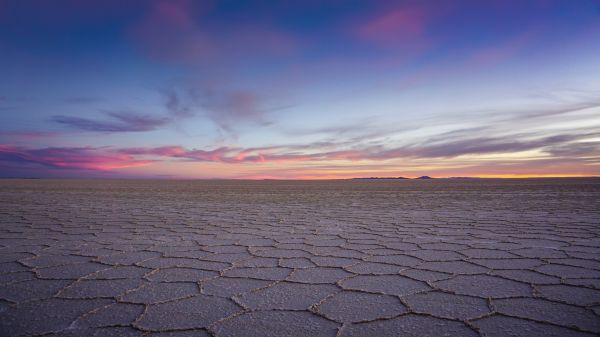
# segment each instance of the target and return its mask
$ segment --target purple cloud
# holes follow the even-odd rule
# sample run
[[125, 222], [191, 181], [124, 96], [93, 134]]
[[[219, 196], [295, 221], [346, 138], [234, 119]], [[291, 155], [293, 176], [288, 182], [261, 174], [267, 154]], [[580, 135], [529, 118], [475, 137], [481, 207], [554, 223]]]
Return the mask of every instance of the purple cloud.
[[[288, 108], [292, 105], [269, 107], [265, 99], [255, 92], [242, 90], [231, 91], [205, 86], [192, 86], [182, 93], [172, 89], [160, 91], [164, 97], [166, 113], [160, 117], [129, 112], [105, 112], [106, 119], [100, 119], [62, 115], [52, 116], [51, 121], [84, 131], [101, 132], [135, 132], [152, 131], [182, 119], [191, 118], [201, 114], [211, 120], [220, 128], [232, 135], [241, 124], [251, 124], [266, 125], [271, 124], [267, 116], [272, 112]], [[76, 99], [77, 104], [87, 102], [87, 98]]]
[[267, 111], [261, 107], [262, 101], [256, 93], [248, 91], [220, 92], [214, 91], [210, 91], [200, 98], [201, 104], [207, 111], [208, 117], [216, 123], [221, 128], [226, 131], [230, 132], [241, 122], [250, 122], [262, 125], [269, 124], [265, 117]]
[[168, 123], [169, 119], [165, 117], [158, 117], [120, 112], [110, 112], [106, 115], [111, 119], [107, 120], [100, 120], [87, 118], [59, 115], [52, 118], [54, 122], [85, 131], [102, 132], [137, 132], [154, 130]]
[[289, 108], [293, 105], [278, 104], [271, 96], [265, 96], [255, 91], [240, 89], [231, 89], [202, 82], [193, 82], [183, 83], [178, 87], [163, 91], [166, 98], [166, 107], [171, 117], [175, 119], [197, 116], [203, 116], [212, 121], [217, 127], [231, 135], [235, 134], [239, 128], [245, 125], [271, 125], [270, 115], [275, 112]]
[[38, 164], [54, 168], [77, 169], [101, 171], [106, 171], [116, 169], [142, 166], [152, 164], [153, 160], [139, 160], [123, 153], [110, 152], [97, 148], [86, 147], [66, 148], [64, 147], [56, 148], [29, 149], [7, 145], [0, 145], [0, 161], [16, 162], [23, 164]]
[[382, 158], [380, 159], [399, 157], [438, 158], [447, 157], [455, 157], [463, 155], [500, 153], [517, 152], [542, 148], [556, 144], [566, 143], [581, 137], [574, 135], [557, 135], [536, 140], [524, 141], [510, 141], [500, 138], [480, 138], [468, 139], [432, 145], [422, 145], [402, 147], [390, 150], [386, 150], [370, 155], [373, 158]]
[[379, 13], [374, 17], [357, 27], [357, 36], [363, 39], [385, 45], [397, 47], [399, 44], [414, 43], [419, 40], [423, 39], [427, 27], [429, 16], [426, 10], [423, 6], [400, 6], [402, 7], [388, 9], [384, 12]]
[[583, 158], [589, 161], [593, 161], [600, 164], [600, 141], [585, 141], [583, 142], [579, 142], [567, 144], [562, 144], [555, 146], [551, 147], [548, 152], [555, 156], [560, 157], [574, 157]]
[[575, 135], [562, 134], [538, 138], [522, 135], [520, 140], [509, 140], [502, 138], [478, 138], [455, 140], [444, 142], [439, 140], [434, 144], [417, 144], [389, 148], [382, 145], [357, 145], [347, 148], [344, 142], [337, 144], [321, 142], [283, 146], [253, 147], [221, 147], [213, 149], [189, 149], [179, 146], [124, 148], [96, 147], [63, 147], [34, 149], [10, 145], [0, 145], [0, 161], [21, 164], [36, 164], [54, 168], [64, 168], [103, 171], [132, 167], [142, 166], [157, 162], [166, 162], [172, 160], [225, 163], [230, 164], [313, 162], [346, 161], [374, 161], [379, 162], [393, 159], [412, 158], [449, 158], [467, 155], [477, 155], [511, 153], [536, 149], [546, 153], [557, 163], [571, 163], [576, 162], [598, 163], [600, 156], [600, 142], [585, 140], [589, 138], [599, 137], [597, 133]]
[[[383, 160], [405, 158], [448, 158], [466, 155], [477, 155], [499, 153], [510, 153], [538, 149], [551, 152], [553, 146], [563, 146], [583, 137], [585, 135], [557, 135], [539, 139], [518, 141], [509, 141], [499, 138], [476, 138], [431, 145], [415, 145], [392, 148], [388, 148], [378, 145], [339, 150], [324, 151], [322, 142], [306, 145], [280, 146], [252, 148], [223, 147], [208, 151], [194, 149], [190, 150], [176, 146], [152, 148], [144, 148], [122, 149], [118, 152], [130, 155], [148, 155], [162, 157], [178, 158], [191, 160], [230, 163], [275, 162], [309, 161], [348, 160]], [[567, 154], [566, 150], [563, 150], [563, 155]], [[326, 147], [333, 145], [328, 143]]]
[[164, 93], [166, 100], [165, 106], [169, 114], [175, 118], [183, 118], [190, 117], [194, 114], [190, 106], [184, 104], [177, 93], [173, 91], [165, 91]]
[[[174, 0], [170, 1], [155, 1], [152, 7], [131, 29], [130, 36], [135, 46], [145, 54], [154, 59], [169, 62], [175, 62], [190, 65], [196, 65], [230, 58], [247, 61], [251, 58], [288, 54], [297, 48], [297, 43], [292, 37], [275, 28], [256, 24], [244, 25], [238, 23], [214, 26], [209, 24], [208, 15], [212, 7], [209, 2], [204, 2], [184, 0]], [[243, 52], [243, 59], [237, 56]]]

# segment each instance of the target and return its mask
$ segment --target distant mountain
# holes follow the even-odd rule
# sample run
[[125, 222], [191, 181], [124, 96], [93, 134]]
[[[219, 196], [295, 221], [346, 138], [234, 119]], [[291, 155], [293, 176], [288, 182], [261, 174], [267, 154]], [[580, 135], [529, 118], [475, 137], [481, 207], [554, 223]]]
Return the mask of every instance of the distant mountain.
[[414, 179], [435, 179], [429, 176], [422, 176]]

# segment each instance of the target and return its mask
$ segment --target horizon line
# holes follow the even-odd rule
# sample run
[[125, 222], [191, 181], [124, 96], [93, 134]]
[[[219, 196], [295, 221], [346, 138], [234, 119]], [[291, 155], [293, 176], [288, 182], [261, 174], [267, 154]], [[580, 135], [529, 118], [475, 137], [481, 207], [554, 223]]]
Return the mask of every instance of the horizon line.
[[0, 177], [0, 180], [100, 180], [154, 180], [177, 181], [263, 181], [323, 181], [346, 180], [441, 180], [457, 180], [480, 179], [509, 179], [513, 180], [522, 179], [548, 179], [591, 178], [600, 178], [600, 175], [488, 175], [484, 176], [458, 176], [436, 177], [430, 176], [427, 178], [420, 178], [427, 176], [411, 177], [357, 177], [339, 178], [329, 177], [321, 178], [317, 177], [309, 178], [215, 178], [157, 177], [90, 177], [86, 178], [74, 177]]

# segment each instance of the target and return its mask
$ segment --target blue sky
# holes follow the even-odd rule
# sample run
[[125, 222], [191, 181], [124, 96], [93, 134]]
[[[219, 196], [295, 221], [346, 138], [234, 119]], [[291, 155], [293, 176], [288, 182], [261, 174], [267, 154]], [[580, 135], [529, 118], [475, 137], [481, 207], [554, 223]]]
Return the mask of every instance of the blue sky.
[[0, 0], [0, 177], [259, 178], [310, 179], [367, 176], [573, 176], [600, 175], [600, 3], [594, 0], [456, 1], [196, 1], [174, 0], [150, 1]]

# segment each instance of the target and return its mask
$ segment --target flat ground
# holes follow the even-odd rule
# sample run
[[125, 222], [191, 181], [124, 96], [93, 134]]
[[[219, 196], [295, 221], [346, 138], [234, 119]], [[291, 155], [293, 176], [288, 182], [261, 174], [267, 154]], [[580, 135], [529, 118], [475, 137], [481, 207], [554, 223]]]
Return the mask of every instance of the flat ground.
[[0, 335], [99, 336], [310, 336], [410, 336], [510, 336], [543, 337], [592, 336], [600, 333], [600, 179], [539, 179], [535, 180], [471, 180], [279, 182], [275, 181], [94, 181], [0, 180]]

